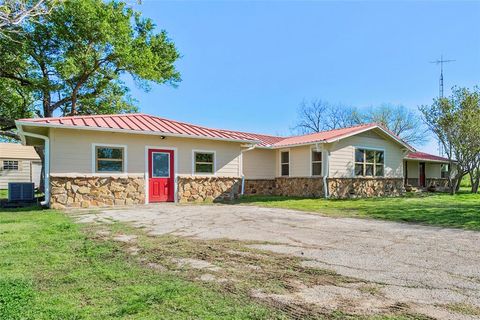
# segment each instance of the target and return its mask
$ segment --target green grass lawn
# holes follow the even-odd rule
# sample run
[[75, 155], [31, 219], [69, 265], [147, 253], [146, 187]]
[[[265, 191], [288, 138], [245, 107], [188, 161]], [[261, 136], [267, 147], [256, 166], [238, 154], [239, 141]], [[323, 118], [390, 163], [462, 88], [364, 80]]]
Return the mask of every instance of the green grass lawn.
[[202, 319], [273, 319], [284, 318], [279, 312], [257, 303], [245, 296], [226, 294], [206, 285], [186, 280], [167, 272], [162, 273], [142, 266], [138, 261], [123, 251], [117, 242], [96, 239], [85, 227], [75, 224], [63, 213], [50, 210], [23, 209], [15, 211], [0, 211], [0, 320], [17, 319]]
[[480, 230], [480, 194], [471, 194], [463, 192], [456, 195], [442, 194], [438, 193], [432, 194], [410, 195], [394, 198], [379, 198], [336, 200], [293, 198], [273, 196], [247, 196], [235, 202], [268, 207], [283, 208], [313, 212], [317, 212], [329, 216], [370, 218], [404, 222], [411, 222], [446, 227], [455, 227], [476, 230]]

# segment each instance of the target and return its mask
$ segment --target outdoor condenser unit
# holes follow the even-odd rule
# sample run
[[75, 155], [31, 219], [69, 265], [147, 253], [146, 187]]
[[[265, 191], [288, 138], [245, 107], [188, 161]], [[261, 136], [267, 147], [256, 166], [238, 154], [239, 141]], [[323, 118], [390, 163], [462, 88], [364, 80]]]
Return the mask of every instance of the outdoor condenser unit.
[[8, 183], [8, 200], [9, 202], [20, 201], [33, 201], [35, 200], [34, 195], [35, 197], [34, 188], [34, 183]]

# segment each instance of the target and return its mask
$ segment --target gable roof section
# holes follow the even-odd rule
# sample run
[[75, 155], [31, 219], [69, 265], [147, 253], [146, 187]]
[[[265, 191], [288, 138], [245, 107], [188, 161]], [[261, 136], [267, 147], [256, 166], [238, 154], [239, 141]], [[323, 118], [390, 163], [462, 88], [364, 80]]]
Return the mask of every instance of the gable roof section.
[[18, 125], [65, 128], [70, 128], [92, 130], [132, 133], [138, 133], [208, 139], [241, 142], [255, 144], [260, 147], [269, 148], [279, 148], [318, 143], [327, 143], [332, 142], [363, 132], [377, 128], [385, 134], [405, 147], [412, 152], [416, 150], [410, 146], [386, 128], [375, 123], [365, 124], [344, 128], [297, 136], [288, 137], [284, 137], [219, 129], [214, 129], [139, 113], [139, 114], [96, 115], [46, 118], [22, 119], [16, 121]]
[[302, 145], [316, 143], [329, 143], [355, 135], [369, 130], [378, 129], [386, 135], [411, 151], [415, 151], [415, 149], [405, 142], [391, 131], [375, 123], [371, 123], [367, 124], [363, 124], [355, 126], [325, 131], [305, 135], [289, 137], [278, 142], [273, 145], [276, 148]]
[[14, 143], [0, 143], [0, 159], [9, 159], [16, 160], [14, 159], [36, 160], [40, 160], [40, 158], [33, 146], [25, 146], [20, 144]]
[[284, 147], [298, 145], [314, 143], [321, 142], [326, 142], [335, 138], [340, 139], [348, 135], [358, 133], [364, 129], [368, 129], [373, 128], [373, 124], [366, 124], [345, 128], [337, 129], [302, 135], [289, 137], [282, 140], [274, 144], [275, 147]]
[[153, 134], [169, 136], [175, 136], [221, 140], [234, 141], [250, 143], [258, 143], [256, 139], [241, 136], [229, 131], [208, 128], [186, 123], [143, 114], [119, 114], [117, 115], [99, 115], [79, 116], [48, 118], [20, 119], [16, 122], [21, 125], [82, 129], [106, 131], [119, 132]]
[[410, 152], [405, 158], [407, 161], [408, 159], [415, 160], [421, 160], [432, 161], [441, 162], [445, 163], [446, 161], [448, 164], [449, 160], [450, 159], [422, 152]]

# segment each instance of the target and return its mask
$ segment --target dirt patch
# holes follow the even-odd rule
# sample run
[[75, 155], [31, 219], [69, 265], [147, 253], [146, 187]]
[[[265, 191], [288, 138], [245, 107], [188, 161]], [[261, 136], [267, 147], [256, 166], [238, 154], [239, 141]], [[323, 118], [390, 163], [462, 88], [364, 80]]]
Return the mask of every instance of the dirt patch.
[[372, 316], [380, 314], [385, 315], [404, 313], [409, 309], [399, 310], [396, 306], [395, 301], [391, 301], [380, 294], [379, 286], [356, 279], [342, 276], [330, 271], [303, 265], [304, 258], [274, 253], [255, 248], [255, 246], [268, 245], [268, 243], [242, 242], [225, 239], [215, 240], [202, 240], [169, 235], [161, 236], [152, 236], [139, 229], [117, 224], [112, 226], [111, 238], [121, 244], [125, 251], [134, 257], [139, 263], [158, 272], [172, 272], [188, 279], [216, 286], [227, 293], [247, 296], [285, 312], [295, 319], [328, 318], [333, 314]]
[[[441, 319], [470, 319], [477, 316], [471, 312], [480, 306], [480, 261], [479, 232], [366, 220], [324, 217], [280, 209], [233, 206], [196, 206], [154, 205], [128, 209], [100, 210], [91, 215], [85, 212], [75, 217], [81, 222], [87, 222], [113, 230], [112, 234], [135, 234], [140, 237], [134, 242], [119, 242], [125, 250], [133, 246], [140, 248], [137, 256], [131, 256], [141, 263], [154, 263], [193, 281], [200, 281], [234, 294], [246, 294], [287, 311], [294, 316], [327, 315], [338, 312], [360, 316], [419, 313]], [[192, 259], [205, 261], [221, 269], [215, 271], [179, 264], [177, 259]], [[116, 229], [118, 224], [112, 221], [128, 223], [133, 230]], [[202, 275], [212, 274], [216, 280], [202, 281]], [[220, 283], [218, 279], [229, 280]], [[467, 305], [473, 308], [457, 306]]]
[[176, 263], [179, 267], [187, 267], [195, 269], [204, 269], [212, 271], [219, 271], [222, 269], [207, 261], [203, 260], [188, 258], [173, 258], [172, 261]]
[[114, 241], [117, 241], [127, 243], [131, 243], [136, 241], [137, 237], [136, 235], [118, 234], [120, 235], [115, 235], [113, 238]]

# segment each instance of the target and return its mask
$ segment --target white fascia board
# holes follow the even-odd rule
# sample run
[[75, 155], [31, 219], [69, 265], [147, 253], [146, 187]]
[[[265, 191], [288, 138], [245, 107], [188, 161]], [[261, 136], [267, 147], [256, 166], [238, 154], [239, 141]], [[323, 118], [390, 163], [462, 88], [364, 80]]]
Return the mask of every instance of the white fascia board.
[[302, 143], [285, 145], [279, 146], [261, 147], [260, 146], [256, 148], [278, 149], [283, 149], [295, 147], [311, 145], [322, 144], [327, 142], [325, 140], [321, 140], [319, 141], [315, 141]]
[[[403, 159], [407, 161], [409, 161], [428, 162], [426, 163], [430, 162], [439, 163], [447, 164], [450, 162], [447, 160], [439, 160], [425, 159], [411, 158], [407, 158], [407, 157]], [[456, 160], [452, 160], [452, 162], [457, 162]]]

